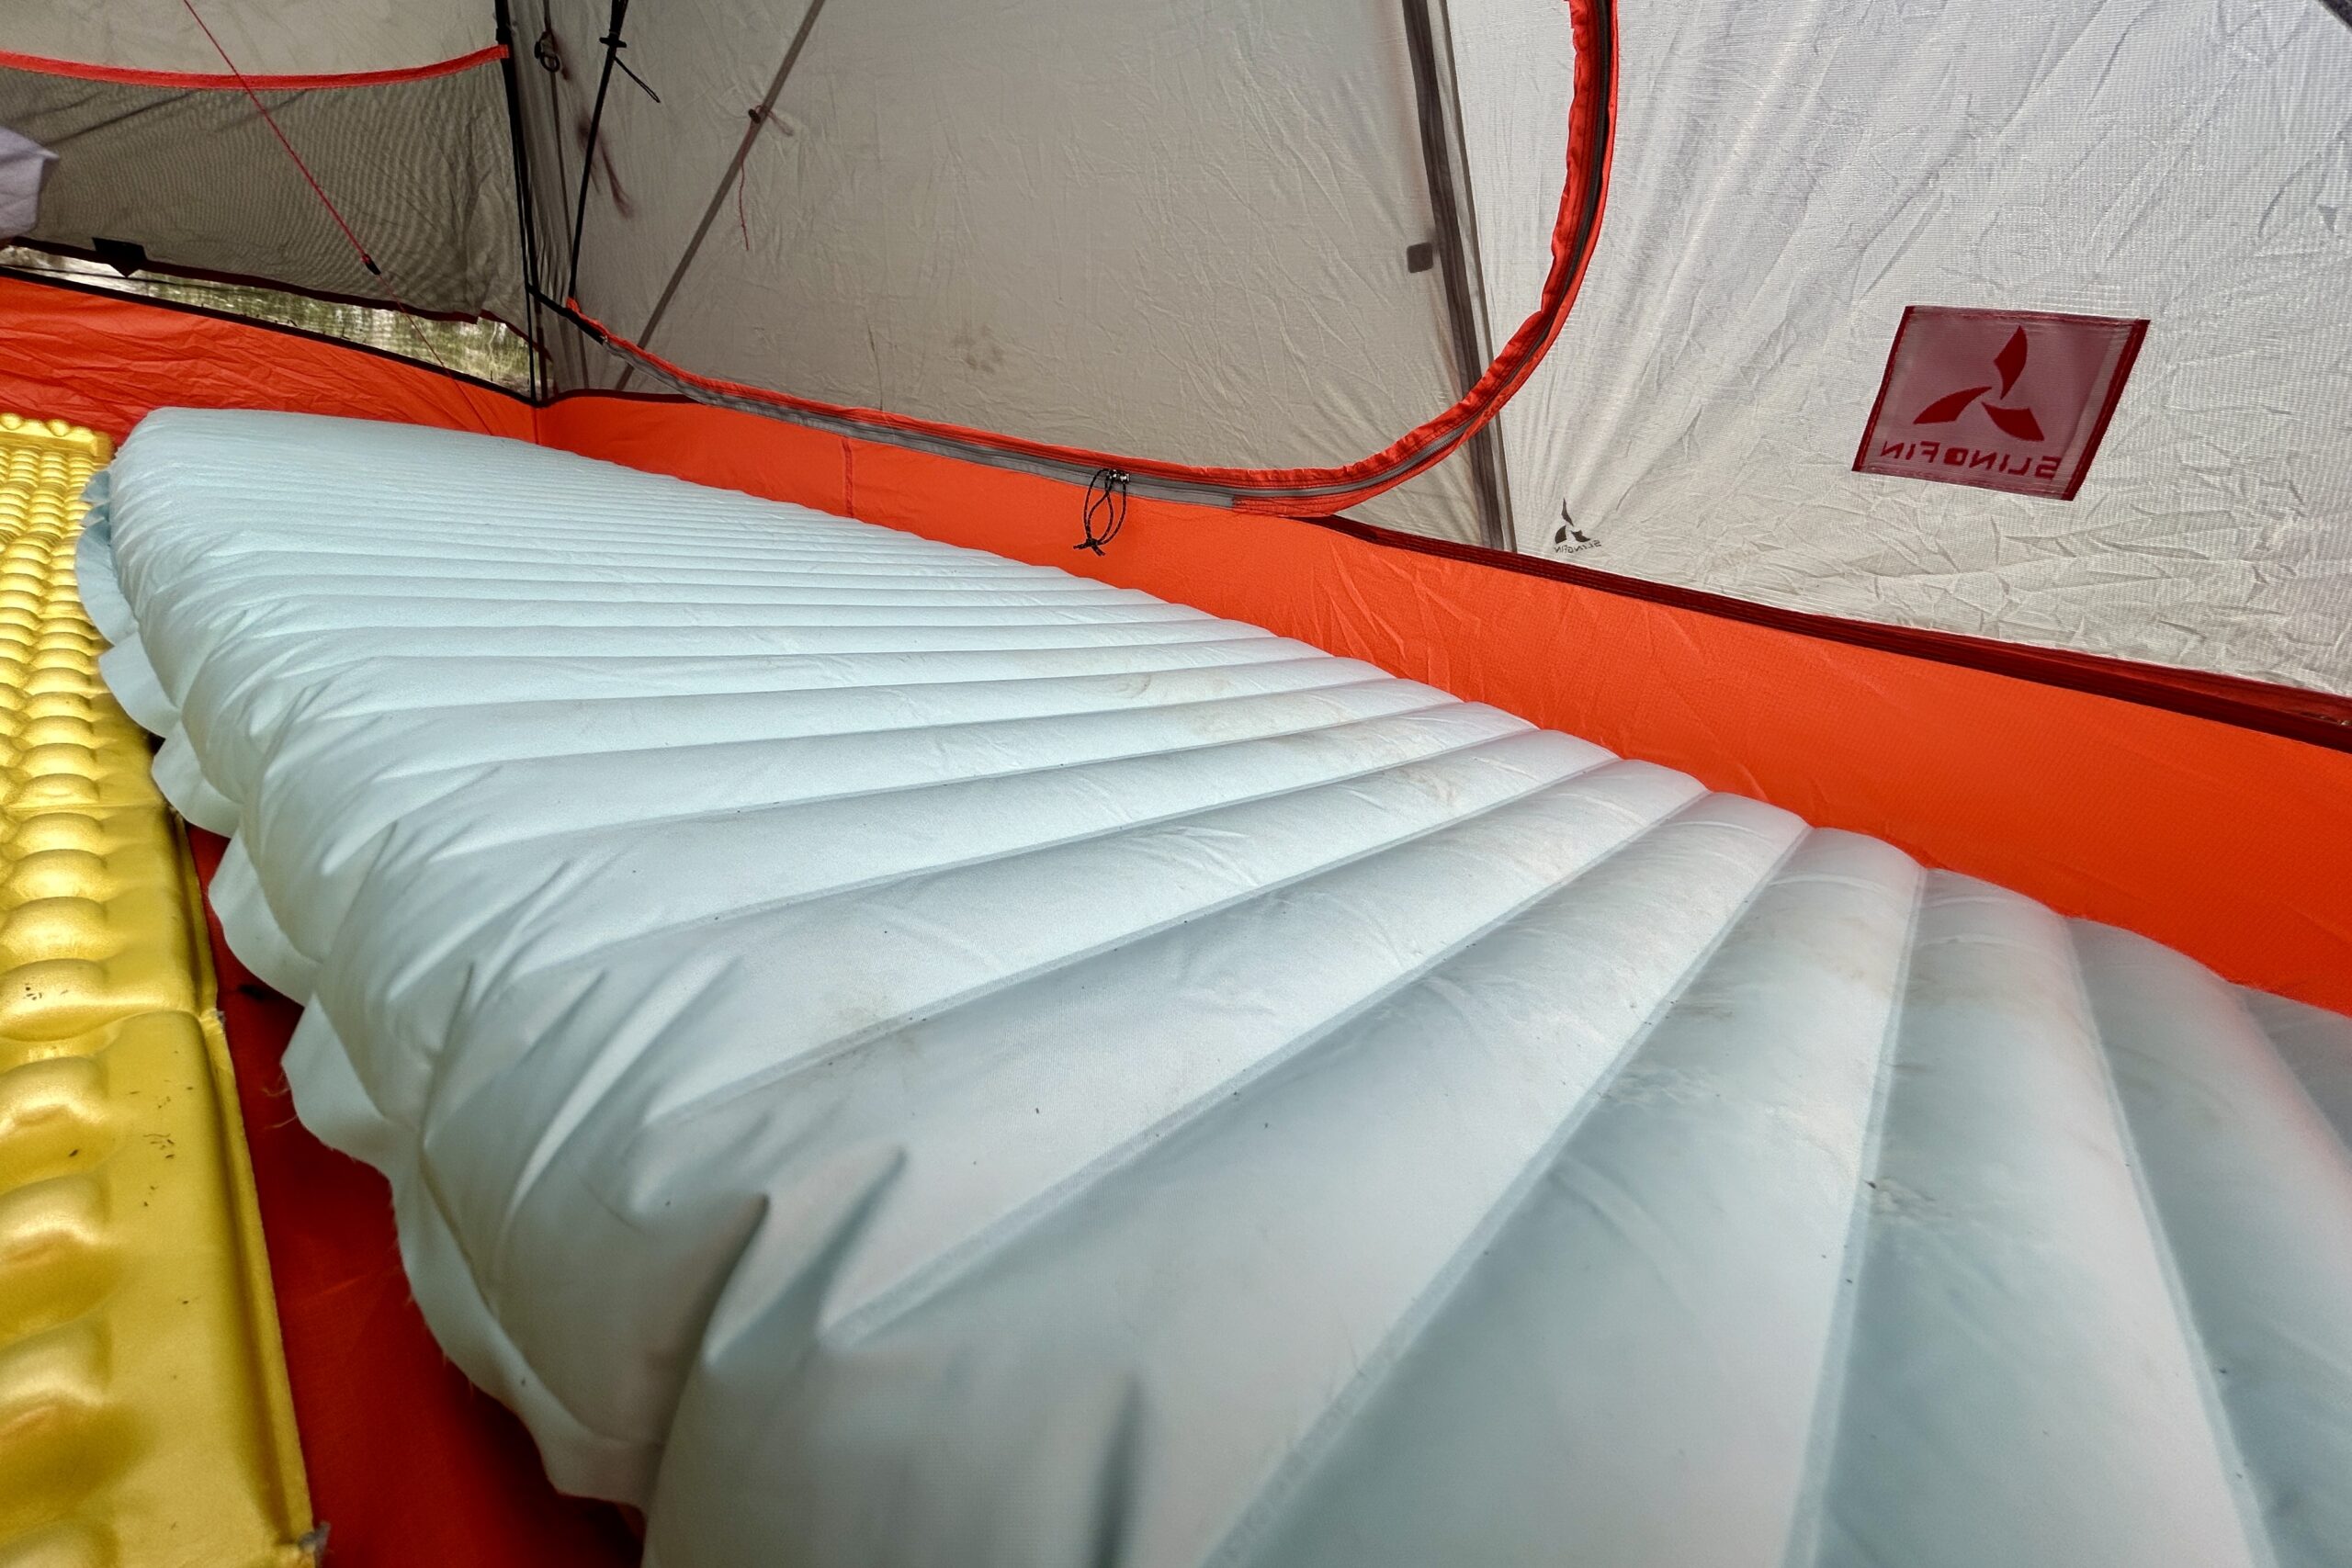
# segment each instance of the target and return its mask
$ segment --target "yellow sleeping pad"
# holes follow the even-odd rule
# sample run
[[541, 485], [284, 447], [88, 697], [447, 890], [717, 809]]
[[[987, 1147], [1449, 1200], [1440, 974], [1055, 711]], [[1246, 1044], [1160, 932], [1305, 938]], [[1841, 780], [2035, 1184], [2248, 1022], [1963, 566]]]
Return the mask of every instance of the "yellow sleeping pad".
[[106, 438], [76, 427], [0, 413], [0, 1568], [290, 1564], [312, 1561], [310, 1514], [254, 1198], [192, 874], [177, 825], [151, 782], [146, 738], [110, 698], [96, 670], [101, 641], [78, 603], [73, 563], [85, 480], [112, 456]]

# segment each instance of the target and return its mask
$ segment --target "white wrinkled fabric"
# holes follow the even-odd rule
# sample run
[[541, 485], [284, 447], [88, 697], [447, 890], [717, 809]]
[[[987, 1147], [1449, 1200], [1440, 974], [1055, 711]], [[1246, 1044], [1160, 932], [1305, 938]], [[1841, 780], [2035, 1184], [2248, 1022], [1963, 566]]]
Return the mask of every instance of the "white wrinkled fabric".
[[415, 1295], [448, 1353], [528, 1422], [559, 1484], [644, 1506], [656, 1568], [751, 1564], [2300, 1564], [2352, 1551], [2352, 1021], [2233, 989], [2177, 954], [1480, 706], [1148, 596], [816, 513], [481, 437], [283, 415], [164, 412], [130, 439], [80, 559], [113, 687], [165, 739], [156, 773], [182, 808], [236, 835], [212, 894], [236, 952], [309, 1006], [288, 1060], [304, 1122], [390, 1177]]
[[[1450, 349], [1442, 272], [1410, 270], [1408, 251], [1435, 238], [1403, 12], [1395, 0], [1144, 0], [973, 5], [965, 0], [715, 0], [631, 12], [626, 62], [662, 93], [658, 104], [619, 80], [605, 102], [600, 172], [586, 206], [577, 292], [588, 314], [694, 371], [797, 394], [1134, 457], [1227, 467], [1338, 466], [1368, 456], [1446, 409], [1468, 388]], [[535, 175], [568, 216], [582, 154], [571, 130], [593, 112], [607, 0], [553, 0], [548, 15], [570, 69], [526, 83]], [[1432, 472], [1410, 517], [1426, 531], [1476, 537], [1467, 474], [1458, 462]], [[792, 68], [737, 177], [726, 177], [749, 122], [788, 55]], [[624, 366], [593, 352], [571, 383], [610, 387]]]
[[38, 222], [40, 196], [51, 166], [57, 155], [27, 137], [0, 127], [0, 242], [11, 239], [31, 231]]
[[[2174, 6], [2087, 0], [2040, 5], [1620, 0], [1616, 148], [1601, 237], [1582, 291], [1551, 355], [1501, 418], [1521, 546], [1598, 569], [1794, 608], [2352, 692], [2352, 28], [2323, 0], [2227, 0]], [[2064, 502], [1850, 471], [1903, 310], [1913, 304], [2149, 318], [2145, 344], [2079, 497]], [[1538, 239], [1558, 200], [1572, 54], [1560, 0], [1450, 0], [1490, 310], [1512, 321], [1534, 300], [1547, 258]], [[1564, 503], [1592, 547], [1553, 546]]]

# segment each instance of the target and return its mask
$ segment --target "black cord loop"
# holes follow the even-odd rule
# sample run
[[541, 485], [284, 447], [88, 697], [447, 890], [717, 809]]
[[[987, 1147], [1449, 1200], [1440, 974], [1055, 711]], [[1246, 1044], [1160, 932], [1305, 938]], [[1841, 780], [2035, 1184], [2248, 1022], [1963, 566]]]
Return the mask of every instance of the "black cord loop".
[[[1089, 480], [1082, 513], [1082, 541], [1072, 548], [1091, 550], [1099, 557], [1125, 527], [1131, 477], [1126, 471], [1105, 468], [1097, 469]], [[1099, 534], [1095, 531], [1098, 519], [1105, 525]]]

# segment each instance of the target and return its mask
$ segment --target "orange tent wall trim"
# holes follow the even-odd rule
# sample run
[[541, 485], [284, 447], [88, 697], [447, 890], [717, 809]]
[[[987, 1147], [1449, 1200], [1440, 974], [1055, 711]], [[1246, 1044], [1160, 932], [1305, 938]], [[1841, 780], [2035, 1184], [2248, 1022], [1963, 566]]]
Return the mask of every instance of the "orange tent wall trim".
[[400, 360], [272, 329], [131, 300], [0, 278], [0, 407], [77, 421], [118, 436], [157, 405], [270, 407], [489, 431], [1049, 564], [1256, 624], [1787, 807], [1817, 823], [1885, 837], [1926, 862], [2011, 886], [2063, 910], [2144, 932], [2199, 958], [2229, 978], [2352, 1013], [2352, 753], [2115, 698], [1405, 549], [1302, 522], [1136, 499], [1125, 532], [1102, 558], [1077, 548], [1080, 491], [1052, 480], [692, 403], [581, 393], [542, 407]]
[[0, 51], [0, 68], [102, 83], [197, 91], [313, 91], [360, 88], [427, 80], [504, 61], [510, 52], [503, 45], [492, 44], [460, 56], [418, 65], [346, 73], [272, 74], [237, 72], [232, 66], [217, 73], [119, 67], [89, 62], [62, 60]]

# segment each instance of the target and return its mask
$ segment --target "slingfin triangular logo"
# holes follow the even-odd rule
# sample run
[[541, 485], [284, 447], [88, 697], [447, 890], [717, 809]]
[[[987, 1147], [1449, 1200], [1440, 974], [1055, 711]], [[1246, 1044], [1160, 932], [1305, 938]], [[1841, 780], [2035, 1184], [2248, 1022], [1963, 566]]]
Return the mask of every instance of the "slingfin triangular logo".
[[2144, 321], [1914, 306], [1903, 317], [1854, 468], [1860, 470], [2064, 499], [2076, 493], [2116, 406], [2148, 323]]
[[[1938, 400], [1913, 418], [1914, 424], [1951, 423], [1993, 389], [1988, 385], [1962, 389]], [[2045, 438], [2030, 407], [2006, 407], [1985, 400], [1981, 411], [2002, 431], [2023, 441], [2041, 442]], [[2026, 331], [2021, 325], [2013, 333], [2007, 345], [1994, 357], [1994, 367], [1999, 377], [1999, 396], [2007, 398], [2027, 363], [2030, 349]]]

